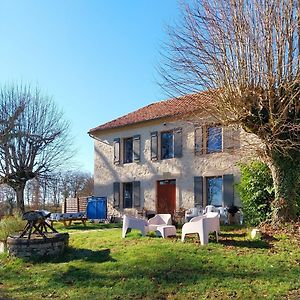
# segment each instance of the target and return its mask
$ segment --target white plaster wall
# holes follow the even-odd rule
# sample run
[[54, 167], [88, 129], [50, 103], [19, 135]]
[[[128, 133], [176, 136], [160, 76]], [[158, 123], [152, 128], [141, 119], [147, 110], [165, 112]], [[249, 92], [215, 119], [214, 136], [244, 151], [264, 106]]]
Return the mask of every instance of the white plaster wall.
[[[235, 165], [246, 154], [241, 150], [232, 150], [219, 153], [205, 154], [198, 156], [194, 155], [194, 126], [193, 122], [180, 120], [180, 121], [161, 120], [159, 121], [153, 121], [132, 126], [127, 126], [121, 129], [107, 130], [94, 135], [100, 140], [95, 139], [94, 148], [95, 152], [94, 163], [94, 192], [95, 196], [104, 196], [108, 197], [109, 209], [111, 213], [113, 201], [113, 182], [124, 182], [141, 181], [141, 206], [149, 210], [156, 210], [156, 181], [166, 179], [176, 179], [176, 208], [179, 209], [180, 207], [189, 208], [194, 206], [194, 176], [217, 176], [225, 174], [234, 174], [235, 181], [238, 181], [240, 177], [239, 168]], [[150, 133], [154, 131], [160, 132], [173, 129], [178, 127], [182, 128], [182, 157], [155, 161], [151, 161], [150, 154]], [[140, 162], [116, 165], [113, 162], [114, 155], [113, 142], [114, 138], [121, 138], [121, 162], [123, 161], [122, 142], [123, 138], [131, 137], [138, 134], [141, 136], [141, 143]], [[235, 204], [239, 206], [241, 202], [235, 192]], [[242, 139], [246, 140], [243, 132]], [[241, 143], [242, 149], [245, 144]]]

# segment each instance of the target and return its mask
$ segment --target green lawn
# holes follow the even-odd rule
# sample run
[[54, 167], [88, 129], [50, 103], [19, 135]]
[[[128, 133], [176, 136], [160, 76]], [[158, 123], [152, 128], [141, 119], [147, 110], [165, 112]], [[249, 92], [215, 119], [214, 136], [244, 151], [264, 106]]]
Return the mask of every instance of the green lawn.
[[106, 226], [100, 225], [92, 225], [86, 232], [81, 225], [70, 227], [70, 248], [62, 258], [41, 262], [26, 262], [20, 259], [8, 257], [4, 253], [0, 257], [0, 299], [48, 299], [52, 298], [61, 299], [300, 299], [300, 254], [299, 249], [300, 241], [296, 239], [290, 239], [283, 235], [260, 241], [249, 241], [247, 229], [243, 228], [223, 228], [219, 243], [215, 243], [213, 236], [209, 245], [200, 246], [197, 238], [189, 238], [186, 243], [181, 243], [179, 233], [177, 237], [166, 239], [151, 237], [142, 237], [135, 231], [129, 234], [127, 239], [121, 239], [121, 228], [105, 228], [101, 230], [95, 230]]

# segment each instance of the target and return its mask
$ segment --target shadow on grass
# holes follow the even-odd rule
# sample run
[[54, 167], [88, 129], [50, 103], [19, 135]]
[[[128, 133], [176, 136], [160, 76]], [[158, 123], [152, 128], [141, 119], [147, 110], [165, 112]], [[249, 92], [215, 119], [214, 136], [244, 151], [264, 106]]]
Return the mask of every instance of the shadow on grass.
[[0, 300], [12, 300], [14, 299], [9, 297], [4, 293], [6, 292], [2, 291], [1, 290], [2, 283], [0, 283]]
[[42, 262], [55, 263], [65, 263], [74, 261], [79, 260], [87, 261], [88, 262], [101, 263], [109, 261], [113, 262], [117, 261], [110, 256], [110, 249], [97, 250], [93, 250], [80, 248], [76, 248], [68, 247], [64, 253], [58, 257], [31, 258], [27, 259], [27, 261], [38, 264]]
[[221, 232], [226, 232], [239, 231], [244, 229], [248, 227], [245, 225], [222, 225], [221, 228]]
[[[173, 260], [166, 260], [163, 262], [154, 261], [152, 267], [149, 267], [149, 262], [146, 264], [140, 264], [137, 268], [133, 266], [130, 268], [123, 266], [118, 270], [122, 272], [98, 272], [90, 266], [86, 266], [85, 268], [73, 266], [69, 266], [66, 271], [52, 274], [49, 284], [55, 286], [75, 286], [88, 284], [90, 287], [99, 285], [108, 287], [120, 284], [122, 285], [122, 293], [127, 294], [132, 286], [132, 282], [140, 282], [139, 284], [144, 285], [140, 292], [144, 289], [144, 294], [149, 288], [149, 284], [156, 286], [164, 285], [169, 288], [173, 285], [173, 289], [179, 286], [192, 286], [201, 280], [212, 279], [219, 281], [229, 280], [239, 278], [243, 280], [246, 278], [251, 279], [263, 278], [264, 279], [277, 278], [280, 268], [275, 268], [272, 272], [268, 269], [264, 270], [246, 270], [237, 264], [230, 265], [228, 270], [215, 264], [213, 268], [210, 264], [200, 260], [196, 263], [184, 258], [174, 263]], [[128, 290], [123, 290], [126, 286], [126, 282], [131, 282], [128, 286]], [[141, 296], [136, 298], [141, 300]]]
[[226, 237], [224, 238], [231, 237], [231, 238], [238, 237], [236, 238], [241, 237], [245, 237], [246, 235], [246, 233], [245, 232], [237, 233], [231, 233], [223, 232], [219, 235], [222, 237]]
[[264, 249], [268, 249], [272, 247], [268, 242], [261, 240], [252, 240], [254, 241], [248, 240], [237, 240], [227, 239], [223, 240], [221, 239], [220, 238], [219, 243], [225, 245], [225, 246], [240, 247], [249, 248]]
[[[267, 249], [272, 248], [272, 245], [265, 240], [249, 240], [245, 239], [239, 240], [233, 238], [239, 237], [243, 238], [247, 235], [244, 233], [238, 233], [234, 234], [222, 233], [219, 237], [218, 241], [217, 243], [216, 237], [212, 234], [210, 234], [209, 239], [209, 244], [221, 244], [225, 246], [238, 247], [248, 248], [255, 249]], [[198, 244], [200, 244], [200, 240], [198, 236], [199, 235], [193, 234], [194, 235], [190, 234], [192, 235], [186, 236], [186, 242], [192, 242]]]
[[59, 273], [53, 273], [50, 282], [54, 283], [55, 285], [59, 284], [60, 285], [66, 285], [71, 286], [75, 284], [75, 283], [79, 284], [83, 284], [85, 282], [89, 282], [95, 280], [95, 279], [100, 280], [102, 276], [92, 271], [88, 268], [82, 268], [74, 266], [69, 266], [67, 270], [63, 272]]
[[[273, 286], [277, 285], [280, 277], [287, 278], [283, 280], [288, 283], [288, 274], [295, 273], [297, 269], [284, 268], [279, 264], [268, 263], [260, 265], [260, 260], [256, 265], [255, 261], [248, 263], [248, 258], [241, 256], [239, 262], [231, 255], [227, 261], [225, 252], [213, 251], [196, 251], [196, 248], [190, 247], [185, 250], [182, 246], [179, 252], [172, 252], [172, 248], [168, 249], [154, 247], [152, 253], [145, 250], [147, 255], [142, 255], [133, 249], [131, 253], [126, 253], [129, 249], [125, 250], [125, 259], [120, 256], [117, 264], [104, 264], [97, 266], [96, 262], [116, 261], [110, 257], [110, 249], [95, 251], [84, 249], [71, 249], [59, 262], [72, 262], [58, 268], [56, 265], [50, 266], [50, 270], [47, 274], [47, 279], [43, 286], [33, 285], [27, 287], [23, 285], [16, 286], [14, 293], [29, 294], [30, 289], [36, 294], [52, 295], [55, 291], [57, 297], [61, 299], [65, 296], [72, 299], [67, 293], [72, 290], [74, 299], [79, 299], [84, 294], [88, 300], [94, 293], [94, 299], [167, 299], [168, 295], [175, 298], [179, 288], [193, 291], [196, 297], [185, 297], [197, 299], [204, 298], [205, 289], [217, 290], [222, 289], [237, 290], [245, 288], [248, 282], [268, 282]], [[259, 241], [234, 241], [236, 247], [263, 248]], [[217, 294], [215, 299], [229, 299], [226, 294]], [[76, 259], [84, 260], [91, 263], [77, 263]], [[262, 291], [257, 298], [262, 298]], [[234, 282], [233, 286], [228, 284]]]

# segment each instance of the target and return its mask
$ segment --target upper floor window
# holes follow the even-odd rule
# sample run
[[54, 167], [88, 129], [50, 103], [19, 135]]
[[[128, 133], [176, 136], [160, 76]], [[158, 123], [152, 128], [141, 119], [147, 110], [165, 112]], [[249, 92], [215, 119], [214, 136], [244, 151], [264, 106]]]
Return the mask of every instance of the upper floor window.
[[170, 132], [162, 132], [161, 135], [161, 158], [164, 159], [173, 158], [174, 156], [174, 135], [172, 131], [168, 131]]
[[181, 128], [177, 128], [170, 131], [161, 132], [161, 145], [160, 149], [161, 159], [176, 158], [181, 157], [182, 155], [182, 130]]
[[209, 127], [207, 131], [207, 153], [220, 152], [222, 151], [222, 128], [220, 127]]
[[[114, 164], [126, 163], [139, 162], [140, 160], [140, 149], [141, 145], [140, 144], [141, 140], [140, 139], [140, 135], [136, 135], [128, 138], [124, 138], [122, 141], [120, 138], [115, 138], [114, 141]], [[119, 150], [122, 149], [122, 151]]]
[[133, 137], [124, 139], [124, 163], [129, 163], [133, 162]]

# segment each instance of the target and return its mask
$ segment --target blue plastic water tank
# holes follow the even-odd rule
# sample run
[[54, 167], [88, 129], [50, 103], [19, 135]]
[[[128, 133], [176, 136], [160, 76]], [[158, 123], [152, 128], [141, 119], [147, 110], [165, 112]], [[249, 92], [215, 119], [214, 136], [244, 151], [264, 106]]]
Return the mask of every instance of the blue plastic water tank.
[[106, 219], [107, 217], [107, 198], [105, 197], [91, 197], [88, 199], [87, 208], [87, 218], [90, 219]]

